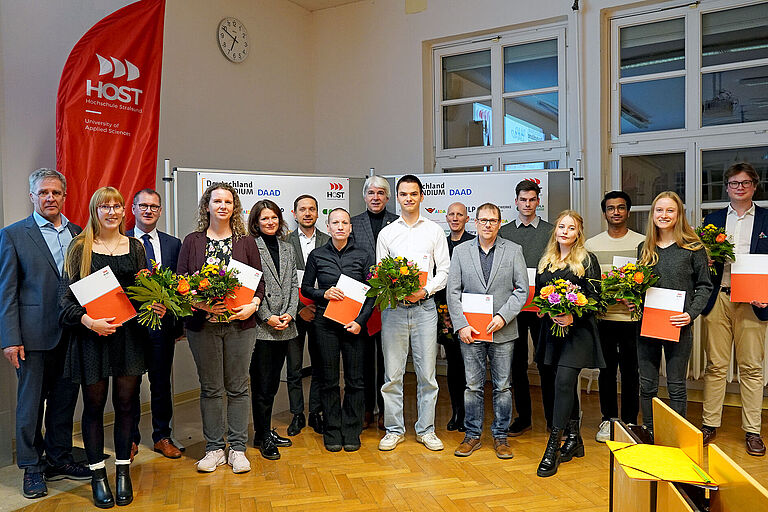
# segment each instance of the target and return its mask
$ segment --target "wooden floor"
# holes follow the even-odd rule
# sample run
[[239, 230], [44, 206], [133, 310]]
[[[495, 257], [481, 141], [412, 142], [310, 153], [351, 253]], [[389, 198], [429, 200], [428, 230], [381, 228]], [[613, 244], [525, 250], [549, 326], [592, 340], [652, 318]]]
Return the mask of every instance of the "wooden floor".
[[[593, 440], [600, 420], [598, 395], [583, 393], [585, 457], [563, 464], [556, 475], [546, 479], [538, 478], [535, 473], [546, 442], [541, 410], [534, 405], [534, 431], [509, 441], [516, 457], [505, 461], [495, 458], [489, 433], [484, 434], [483, 447], [468, 458], [455, 458], [453, 451], [463, 438], [463, 434], [445, 431], [450, 408], [443, 380], [437, 414], [437, 432], [447, 447], [443, 452], [431, 452], [416, 442], [412, 426], [415, 419], [414, 377], [410, 374], [406, 383], [406, 441], [391, 452], [379, 452], [377, 446], [381, 433], [374, 428], [363, 431], [361, 451], [353, 453], [329, 453], [323, 449], [322, 437], [307, 429], [293, 439], [294, 447], [282, 449], [280, 461], [266, 461], [251, 447], [247, 452], [252, 464], [251, 473], [236, 475], [225, 465], [212, 474], [198, 474], [192, 464], [203, 454], [203, 442], [188, 447], [183, 459], [175, 461], [159, 457], [132, 467], [135, 499], [128, 511], [224, 511], [228, 512], [316, 510], [321, 512], [350, 510], [429, 511], [606, 511], [608, 506], [608, 449]], [[745, 453], [738, 409], [728, 407], [723, 422], [731, 427], [719, 430], [717, 444], [763, 484], [768, 486], [768, 465], [765, 458], [750, 457]], [[83, 485], [71, 491], [47, 498], [22, 509], [31, 512], [63, 512], [93, 510], [90, 485]], [[701, 406], [691, 403], [688, 417], [696, 424], [700, 423]], [[274, 423], [282, 434], [291, 416], [286, 413], [276, 416]], [[535, 403], [539, 403], [538, 388], [532, 388]], [[489, 402], [486, 406], [486, 423], [491, 417]]]

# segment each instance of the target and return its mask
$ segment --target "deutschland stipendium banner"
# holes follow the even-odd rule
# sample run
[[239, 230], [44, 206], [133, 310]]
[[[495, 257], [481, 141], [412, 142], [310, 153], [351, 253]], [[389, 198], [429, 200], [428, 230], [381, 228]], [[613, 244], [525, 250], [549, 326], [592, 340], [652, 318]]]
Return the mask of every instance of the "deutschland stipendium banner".
[[67, 177], [68, 185], [65, 215], [76, 223], [83, 224], [88, 218], [88, 203], [93, 192], [101, 186], [115, 186], [130, 201], [133, 194], [142, 188], [155, 187], [156, 176], [160, 94], [165, 0], [141, 0], [116, 11], [95, 24], [74, 46], [63, 69], [57, 97], [56, 126], [57, 169]]

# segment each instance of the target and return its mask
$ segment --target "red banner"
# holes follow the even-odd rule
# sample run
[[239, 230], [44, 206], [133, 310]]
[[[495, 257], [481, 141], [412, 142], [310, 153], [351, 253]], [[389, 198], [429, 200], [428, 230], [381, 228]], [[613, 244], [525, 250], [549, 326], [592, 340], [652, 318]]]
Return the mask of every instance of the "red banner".
[[88, 203], [93, 192], [100, 187], [109, 185], [118, 188], [129, 203], [136, 191], [146, 187], [155, 187], [156, 177], [160, 94], [165, 0], [141, 0], [116, 11], [95, 24], [75, 45], [65, 64], [58, 90], [56, 120], [57, 169], [67, 177], [68, 185], [65, 213], [69, 219], [81, 225], [88, 219]]

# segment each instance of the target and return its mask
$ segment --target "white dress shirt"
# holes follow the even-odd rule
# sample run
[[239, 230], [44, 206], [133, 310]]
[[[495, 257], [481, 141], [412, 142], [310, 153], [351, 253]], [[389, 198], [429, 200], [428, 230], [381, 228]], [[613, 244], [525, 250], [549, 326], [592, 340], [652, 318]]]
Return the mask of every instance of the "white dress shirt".
[[316, 242], [317, 236], [317, 229], [315, 228], [311, 237], [307, 237], [301, 228], [297, 228], [298, 230], [298, 237], [300, 244], [303, 258], [305, 265], [310, 252], [315, 249]]
[[[731, 237], [734, 245], [734, 252], [737, 258], [739, 254], [750, 254], [751, 239], [754, 223], [755, 209], [755, 205], [753, 202], [752, 205], [740, 218], [730, 204], [727, 209], [725, 232]], [[726, 262], [724, 267], [721, 286], [728, 287], [731, 285], [731, 262]]]
[[394, 257], [401, 256], [410, 260], [418, 261], [420, 255], [427, 254], [429, 258], [428, 268], [424, 269], [419, 265], [420, 271], [428, 271], [425, 289], [431, 297], [435, 292], [445, 288], [450, 266], [450, 260], [446, 236], [442, 228], [434, 222], [420, 215], [414, 226], [409, 226], [402, 217], [382, 228], [377, 241], [376, 260], [380, 261], [387, 256]]
[[[138, 239], [143, 244], [142, 236], [147, 233], [150, 238], [150, 242], [154, 250], [155, 255], [154, 259], [159, 266], [162, 266], [162, 261], [161, 250], [158, 232], [156, 228], [150, 232], [146, 233], [137, 227], [134, 227], [134, 238]], [[150, 264], [149, 260], [147, 263]]]

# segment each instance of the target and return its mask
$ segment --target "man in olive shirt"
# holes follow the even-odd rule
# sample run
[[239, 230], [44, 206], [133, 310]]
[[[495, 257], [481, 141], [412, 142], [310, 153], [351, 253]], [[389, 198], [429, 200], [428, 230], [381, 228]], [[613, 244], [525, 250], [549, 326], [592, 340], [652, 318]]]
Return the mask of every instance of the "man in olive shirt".
[[[522, 246], [525, 261], [528, 268], [536, 268], [553, 230], [553, 225], [543, 220], [536, 212], [540, 202], [541, 187], [532, 180], [524, 180], [517, 184], [515, 202], [518, 212], [518, 217], [501, 228], [499, 235]], [[508, 435], [513, 437], [518, 436], [531, 429], [531, 402], [528, 377], [528, 332], [530, 331], [534, 346], [538, 344], [540, 321], [535, 312], [523, 310], [517, 317], [518, 331], [519, 336], [514, 342], [511, 371], [514, 398], [518, 416], [510, 425]], [[548, 430], [551, 426], [554, 395], [554, 373], [544, 365], [537, 365], [539, 372], [543, 406]]]

